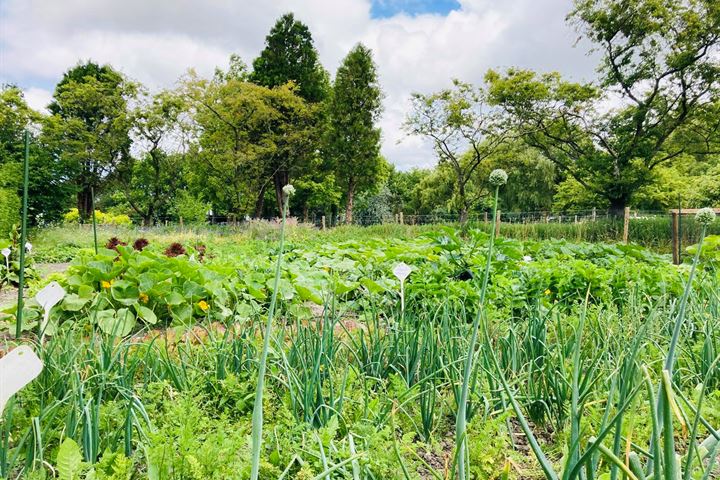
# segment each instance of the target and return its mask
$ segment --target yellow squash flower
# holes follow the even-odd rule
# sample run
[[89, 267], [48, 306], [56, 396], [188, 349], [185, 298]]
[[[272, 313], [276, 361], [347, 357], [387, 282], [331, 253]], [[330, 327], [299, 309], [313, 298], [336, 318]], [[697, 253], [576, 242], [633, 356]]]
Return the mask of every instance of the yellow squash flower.
[[209, 305], [206, 301], [202, 300], [198, 302], [198, 306], [201, 310], [205, 312], [209, 309]]
[[108, 281], [103, 281], [101, 282], [102, 288], [107, 289], [111, 288], [112, 283]]
[[139, 298], [140, 302], [143, 303], [147, 303], [149, 300], [149, 298], [147, 294], [145, 293], [140, 293]]

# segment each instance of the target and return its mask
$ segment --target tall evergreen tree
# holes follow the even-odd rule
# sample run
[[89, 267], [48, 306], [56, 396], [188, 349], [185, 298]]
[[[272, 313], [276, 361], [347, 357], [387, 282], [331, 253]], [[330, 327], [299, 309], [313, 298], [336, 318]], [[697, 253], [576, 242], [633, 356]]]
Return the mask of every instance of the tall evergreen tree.
[[324, 100], [327, 96], [329, 89], [328, 75], [322, 66], [309, 29], [306, 25], [296, 19], [292, 13], [287, 13], [277, 20], [266, 39], [265, 46], [259, 57], [254, 60], [251, 81], [260, 85], [272, 88], [283, 85], [290, 81], [295, 82], [298, 86], [298, 94], [307, 101], [315, 103]]
[[[296, 19], [292, 13], [287, 13], [278, 19], [266, 38], [265, 48], [253, 63], [253, 71], [250, 77], [251, 82], [270, 88], [276, 88], [291, 82], [296, 84], [295, 93], [310, 104], [319, 104], [327, 98], [330, 89], [328, 75], [322, 66], [309, 29], [306, 25]], [[309, 145], [309, 148], [298, 151], [287, 149], [281, 149], [266, 159], [265, 168], [274, 185], [279, 211], [282, 207], [283, 199], [282, 187], [290, 182], [290, 178], [307, 172], [311, 158], [304, 154], [316, 150], [315, 145]], [[319, 129], [323, 120], [322, 108], [314, 108], [315, 115], [312, 123]], [[308, 125], [302, 125], [298, 128], [306, 129]], [[314, 134], [310, 139], [320, 137]]]
[[328, 151], [334, 160], [336, 168], [336, 178], [344, 188], [346, 210], [345, 219], [347, 223], [352, 223], [354, 196], [360, 191], [374, 185], [382, 172], [383, 162], [379, 154], [380, 148], [380, 130], [375, 124], [380, 115], [382, 107], [382, 95], [371, 50], [361, 44], [357, 44], [344, 59], [337, 73], [329, 109], [330, 120], [328, 130]]

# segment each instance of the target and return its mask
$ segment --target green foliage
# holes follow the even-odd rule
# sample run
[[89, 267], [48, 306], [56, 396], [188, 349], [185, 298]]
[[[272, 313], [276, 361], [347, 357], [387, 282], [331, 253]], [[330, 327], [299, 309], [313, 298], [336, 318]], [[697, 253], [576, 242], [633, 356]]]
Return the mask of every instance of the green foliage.
[[506, 141], [502, 126], [493, 120], [493, 115], [489, 109], [485, 92], [469, 84], [454, 79], [452, 88], [429, 94], [412, 94], [412, 109], [405, 121], [405, 130], [410, 134], [424, 137], [431, 141], [440, 165], [446, 164], [454, 179], [453, 195], [455, 208], [460, 214], [461, 222], [465, 222], [470, 211], [486, 191], [473, 189], [474, 174], [482, 162], [494, 153]]
[[[19, 282], [20, 262], [20, 233], [17, 225], [13, 225], [8, 234], [5, 238], [0, 237], [0, 249], [7, 253], [9, 249], [9, 255], [6, 257], [4, 253], [0, 256], [0, 289], [6, 285], [18, 286]], [[25, 265], [25, 280], [33, 281], [37, 279], [37, 272], [34, 266], [35, 262], [34, 255], [31, 255], [26, 248]]]
[[197, 224], [202, 223], [206, 220], [208, 213], [211, 209], [211, 205], [194, 196], [186, 190], [182, 190], [175, 195], [172, 211], [175, 216], [190, 224]]
[[[589, 191], [606, 199], [614, 211], [621, 212], [639, 189], [652, 183], [654, 170], [685, 153], [701, 154], [712, 153], [717, 131], [707, 114], [717, 100], [715, 92], [720, 83], [720, 68], [713, 59], [720, 45], [717, 6], [711, 2], [694, 1], [681, 4], [663, 0], [602, 1], [584, 0], [576, 3], [570, 18], [583, 36], [591, 41], [601, 57], [597, 84], [582, 84], [566, 81], [556, 73], [544, 74], [513, 68], [502, 74], [490, 70], [486, 77], [491, 101], [506, 112], [509, 125], [521, 134], [528, 144], [537, 148], [569, 177], [573, 178]], [[607, 109], [611, 91], [617, 108]]]
[[[412, 229], [386, 225], [364, 229], [348, 227], [322, 233], [289, 226], [287, 248], [276, 288], [270, 277], [276, 248], [268, 241], [212, 234], [202, 263], [197, 250], [188, 246], [202, 238], [150, 232], [150, 244], [142, 253], [120, 246], [116, 250], [82, 251], [67, 273], [56, 277], [70, 293], [51, 313], [52, 330], [37, 350], [45, 365], [43, 373], [8, 406], [0, 433], [0, 474], [6, 477], [43, 478], [43, 464], [70, 478], [229, 478], [250, 476], [251, 403], [256, 386], [261, 343], [269, 337], [260, 478], [322, 478], [329, 469], [340, 478], [408, 478], [449, 477], [456, 454], [451, 432], [462, 383], [461, 367], [469, 357], [472, 319], [477, 318], [481, 277], [488, 271], [486, 326], [473, 357], [475, 366], [468, 397], [468, 474], [480, 478], [537, 478], [539, 463], [529, 457], [519, 421], [509, 418], [511, 393], [548, 457], [557, 463], [571, 458], [573, 424], [582, 411], [582, 432], [599, 435], [625, 404], [618, 457], [622, 456], [630, 430], [637, 445], [652, 432], [651, 397], [643, 393], [638, 367], [657, 364], [665, 353], [687, 270], [637, 246], [498, 239], [487, 258], [489, 235], [469, 228], [463, 237], [456, 228]], [[718, 369], [713, 365], [720, 343], [720, 332], [712, 325], [717, 277], [711, 268], [699, 270], [689, 297], [683, 331], [690, 333], [679, 342], [672, 399], [690, 420], [704, 390], [707, 395], [699, 406], [710, 426], [716, 422]], [[611, 430], [592, 465], [597, 477], [610, 474], [613, 463], [602, 459], [615, 450], [615, 430]], [[278, 293], [278, 308], [270, 337], [257, 334], [271, 291]], [[398, 303], [398, 281], [390, 272], [401, 260], [413, 268], [406, 282], [404, 314]], [[189, 253], [169, 259], [162, 253], [171, 240], [182, 240]], [[708, 437], [708, 429], [702, 421], [694, 432], [689, 424], [683, 439]], [[72, 240], [88, 246], [88, 232], [73, 227]], [[583, 453], [593, 443], [582, 433], [580, 443]], [[0, 328], [9, 328], [8, 311], [0, 315]], [[28, 301], [28, 322], [37, 307]], [[644, 452], [631, 446], [633, 453], [645, 461]], [[654, 369], [648, 372], [654, 382], [661, 377]], [[126, 230], [124, 238], [131, 244], [133, 231]], [[695, 461], [692, 468], [698, 474], [702, 463]], [[575, 387], [582, 393], [573, 401]]]
[[281, 195], [281, 188], [289, 182], [277, 176], [296, 174], [314, 152], [317, 107], [309, 104], [296, 94], [296, 86], [285, 84], [271, 89], [233, 78], [223, 82], [211, 81], [190, 77], [184, 85], [188, 95], [197, 112], [195, 118], [202, 132], [198, 140], [199, 151], [195, 152], [200, 161], [195, 163], [190, 183], [194, 190], [203, 193], [203, 197], [211, 201], [216, 209], [240, 215], [251, 214], [257, 217], [262, 215], [264, 198], [269, 183], [275, 186], [276, 195]]
[[16, 225], [19, 223], [20, 211], [20, 200], [16, 193], [16, 191], [3, 188], [0, 188], [0, 233], [8, 232], [11, 228], [12, 225]]
[[60, 446], [58, 450], [56, 462], [57, 466], [58, 476], [59, 480], [80, 480], [80, 475], [83, 470], [83, 460], [80, 448], [76, 442], [70, 438], [66, 438]]
[[143, 224], [148, 225], [156, 221], [158, 217], [166, 216], [170, 209], [175, 192], [182, 186], [184, 179], [182, 174], [185, 158], [182, 154], [172, 155], [166, 152], [164, 145], [170, 142], [175, 137], [182, 135], [188, 128], [181, 120], [183, 114], [187, 109], [184, 99], [175, 92], [164, 91], [152, 96], [145, 95], [132, 113], [133, 132], [136, 136], [135, 147], [142, 149], [138, 158], [124, 163], [118, 171], [120, 189], [133, 211], [142, 218]]
[[69, 167], [64, 173], [76, 186], [78, 193], [78, 208], [82, 219], [87, 222], [92, 210], [91, 188], [97, 189], [106, 182], [116, 170], [120, 163], [129, 159], [131, 142], [130, 137], [131, 122], [126, 103], [136, 94], [136, 86], [110, 67], [89, 62], [80, 64], [66, 72], [54, 92], [53, 101], [48, 108], [52, 115], [43, 120], [43, 143]]
[[[119, 215], [114, 215], [109, 213], [105, 213], [97, 209], [95, 212], [96, 223], [100, 225], [109, 225], [124, 226], [131, 225], [132, 221], [128, 215], [121, 214]], [[80, 221], [80, 215], [77, 208], [73, 208], [63, 215], [63, 219], [65, 224], [78, 224]]]
[[326, 145], [327, 152], [332, 159], [337, 180], [344, 188], [346, 209], [345, 221], [352, 224], [354, 196], [376, 185], [382, 172], [383, 161], [380, 157], [380, 129], [376, 127], [382, 108], [382, 95], [371, 50], [359, 43], [349, 52], [338, 69], [333, 87], [333, 92], [328, 110], [329, 116]]
[[253, 71], [250, 77], [252, 82], [271, 88], [284, 85], [291, 81], [298, 85], [300, 96], [310, 102], [318, 102], [324, 100], [329, 91], [328, 75], [320, 63], [309, 28], [304, 24], [296, 19], [292, 13], [287, 13], [278, 19], [266, 38], [265, 47], [258, 58], [253, 61]]

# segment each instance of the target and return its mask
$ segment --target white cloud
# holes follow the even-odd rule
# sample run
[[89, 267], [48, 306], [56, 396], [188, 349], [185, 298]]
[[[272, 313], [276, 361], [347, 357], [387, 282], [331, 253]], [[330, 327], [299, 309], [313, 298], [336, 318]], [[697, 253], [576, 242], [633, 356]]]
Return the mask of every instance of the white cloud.
[[29, 106], [36, 111], [47, 112], [47, 106], [52, 102], [52, 91], [45, 89], [36, 87], [32, 87], [25, 90], [24, 91], [25, 98]]
[[110, 63], [132, 78], [143, 82], [152, 88], [169, 87], [191, 66], [202, 74], [210, 74], [216, 65], [225, 65], [230, 54], [236, 52], [249, 64], [262, 48], [265, 36], [278, 16], [290, 10], [311, 28], [324, 65], [333, 73], [348, 50], [360, 40], [373, 49], [386, 96], [381, 124], [383, 131], [383, 154], [401, 168], [432, 165], [435, 161], [434, 153], [421, 139], [405, 137], [400, 128], [408, 107], [408, 97], [414, 91], [428, 92], [448, 86], [452, 77], [479, 84], [488, 68], [515, 66], [544, 70], [558, 70], [577, 79], [591, 78], [595, 61], [585, 56], [586, 47], [573, 48], [576, 36], [563, 19], [572, 7], [571, 0], [461, 0], [462, 8], [445, 16], [425, 14], [413, 17], [402, 15], [381, 19], [370, 19], [370, 0], [281, 0], [261, 2], [250, 0], [127, 0], [120, 2], [109, 0], [3, 0], [0, 4], [0, 81], [14, 82], [24, 88], [29, 102], [34, 108], [43, 108], [49, 101], [52, 88], [66, 70], [79, 61], [88, 59]]

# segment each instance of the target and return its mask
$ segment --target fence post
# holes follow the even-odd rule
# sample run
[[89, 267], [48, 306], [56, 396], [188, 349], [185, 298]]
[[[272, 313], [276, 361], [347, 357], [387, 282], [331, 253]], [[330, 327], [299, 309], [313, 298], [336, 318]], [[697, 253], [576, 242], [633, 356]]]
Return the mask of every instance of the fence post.
[[404, 224], [404, 213], [401, 211], [400, 210], [399, 217], [400, 224]]
[[593, 207], [592, 212], [592, 220], [593, 222], [596, 221], [596, 209], [597, 208]]
[[624, 212], [623, 236], [623, 241], [624, 243], [628, 243], [629, 237], [629, 229], [630, 211], [630, 207], [625, 207]]
[[324, 230], [326, 229], [326, 219], [325, 215], [322, 215], [321, 220], [321, 229]]
[[184, 226], [184, 221], [182, 216], [179, 217], [179, 221], [180, 229], [182, 230]]
[[672, 226], [671, 230], [672, 238], [672, 250], [673, 264], [677, 265], [680, 264], [679, 232], [679, 211], [674, 210], [671, 212], [672, 216]]
[[501, 217], [501, 211], [497, 209], [496, 215], [495, 234], [495, 238], [499, 237], [500, 233]]

